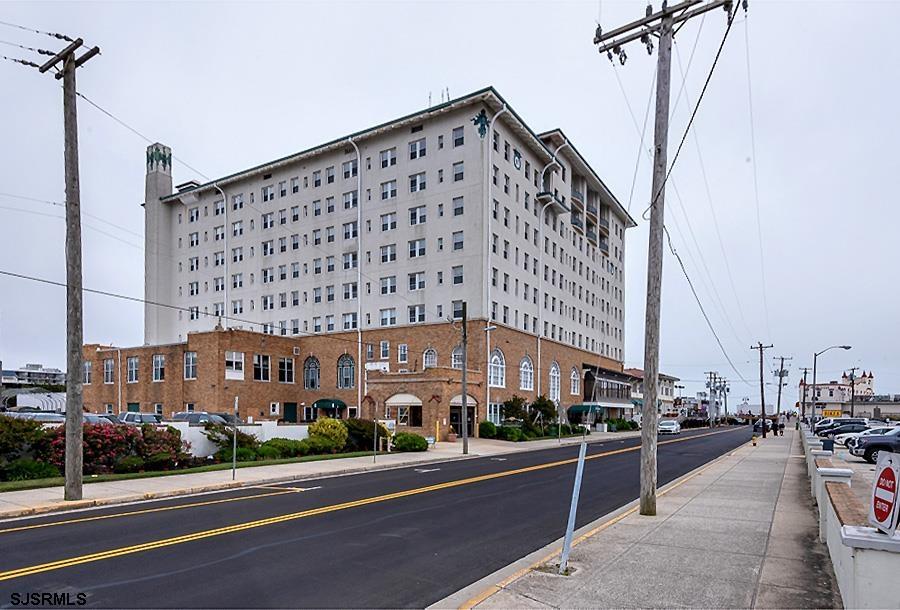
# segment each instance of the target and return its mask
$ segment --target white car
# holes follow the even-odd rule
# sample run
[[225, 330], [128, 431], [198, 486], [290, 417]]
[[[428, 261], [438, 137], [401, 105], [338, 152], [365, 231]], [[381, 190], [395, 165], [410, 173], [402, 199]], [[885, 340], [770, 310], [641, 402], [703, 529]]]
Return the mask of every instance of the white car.
[[862, 432], [854, 433], [848, 433], [836, 435], [834, 439], [836, 443], [842, 444], [846, 447], [851, 447], [856, 444], [856, 440], [861, 436], [878, 435], [882, 435], [888, 433], [895, 428], [892, 426], [880, 426], [878, 427], [870, 428]]
[[658, 434], [679, 434], [681, 430], [680, 424], [675, 420], [661, 420], [658, 425]]

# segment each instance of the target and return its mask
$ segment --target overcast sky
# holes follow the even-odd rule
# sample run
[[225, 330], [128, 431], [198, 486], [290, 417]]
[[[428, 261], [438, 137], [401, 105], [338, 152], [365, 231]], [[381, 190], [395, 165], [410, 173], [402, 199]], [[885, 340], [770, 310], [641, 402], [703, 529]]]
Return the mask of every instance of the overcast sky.
[[[626, 66], [613, 65], [591, 44], [598, 15], [607, 30], [643, 15], [644, 1], [492, 2], [73, 3], [0, 3], [0, 20], [80, 37], [103, 52], [78, 72], [78, 90], [149, 138], [172, 146], [174, 155], [210, 178], [228, 174], [424, 108], [448, 87], [453, 98], [493, 84], [535, 131], [562, 128], [640, 224], [626, 238], [626, 366], [642, 366], [648, 223], [640, 217], [649, 199], [650, 165], [643, 155], [631, 190], [655, 61], [638, 42], [629, 46]], [[715, 370], [733, 380], [733, 405], [746, 396], [758, 403], [758, 363], [751, 342], [775, 343], [766, 353], [766, 381], [772, 383], [773, 355], [793, 356], [786, 400], [795, 401], [799, 367], [812, 365], [812, 352], [836, 343], [851, 343], [852, 351], [833, 351], [820, 358], [819, 379], [834, 378], [851, 365], [876, 372], [876, 392], [900, 393], [897, 226], [898, 125], [893, 78], [900, 64], [895, 40], [900, 4], [887, 2], [781, 2], [752, 0], [747, 21], [740, 12], [668, 186], [666, 224], [713, 325], [736, 368], [752, 385], [742, 383], [719, 349], [673, 256], [665, 252], [660, 369], [683, 379], [687, 394], [702, 389], [703, 371]], [[83, 101], [79, 105], [85, 287], [143, 296], [143, 185], [145, 141]], [[64, 201], [61, 91], [52, 76], [0, 60], [0, 192], [53, 201]], [[7, 369], [32, 361], [65, 368], [65, 290], [0, 275], [0, 358]], [[63, 281], [65, 277], [62, 208], [0, 194], [0, 269]], [[724, 14], [716, 10], [679, 31], [672, 71], [671, 160], [726, 28]], [[87, 294], [85, 298], [85, 341], [141, 345], [143, 306]], [[58, 50], [60, 41], [0, 25], [0, 40]], [[752, 156], [745, 32], [749, 31], [756, 153]], [[204, 178], [176, 162], [175, 183]], [[40, 60], [26, 51], [0, 43], [1, 54]], [[759, 182], [760, 243], [753, 183], [754, 160]], [[653, 135], [651, 114], [644, 147]]]

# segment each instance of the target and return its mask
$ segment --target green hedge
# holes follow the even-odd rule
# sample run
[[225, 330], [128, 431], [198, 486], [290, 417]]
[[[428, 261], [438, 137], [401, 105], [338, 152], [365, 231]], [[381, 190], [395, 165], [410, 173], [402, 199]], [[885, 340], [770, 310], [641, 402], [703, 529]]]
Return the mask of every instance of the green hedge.
[[400, 432], [393, 437], [393, 446], [396, 451], [405, 452], [417, 452], [426, 451], [428, 447], [428, 442], [424, 437], [417, 434], [406, 432]]
[[492, 422], [488, 421], [482, 421], [479, 425], [479, 437], [484, 438], [491, 439], [496, 438], [497, 434], [497, 429], [496, 425]]

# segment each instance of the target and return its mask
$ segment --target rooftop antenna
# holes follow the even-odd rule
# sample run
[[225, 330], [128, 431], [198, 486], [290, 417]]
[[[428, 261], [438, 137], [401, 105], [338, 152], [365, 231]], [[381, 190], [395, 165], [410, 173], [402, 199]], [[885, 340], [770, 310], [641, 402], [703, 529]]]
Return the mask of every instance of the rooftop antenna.
[[430, 108], [432, 105], [432, 95], [431, 91], [429, 91], [428, 98], [428, 107]]

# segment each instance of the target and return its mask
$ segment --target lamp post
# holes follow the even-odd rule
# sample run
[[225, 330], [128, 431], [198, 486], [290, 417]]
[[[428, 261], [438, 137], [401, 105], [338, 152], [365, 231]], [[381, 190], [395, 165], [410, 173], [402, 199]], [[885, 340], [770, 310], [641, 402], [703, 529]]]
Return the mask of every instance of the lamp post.
[[817, 389], [816, 387], [817, 383], [817, 357], [832, 349], [841, 348], [839, 349], [848, 350], [852, 347], [848, 345], [833, 345], [818, 352], [814, 352], [813, 379], [812, 399], [813, 401], [810, 416], [810, 430], [813, 426], [813, 422], [816, 410], [817, 397], [816, 393]]

